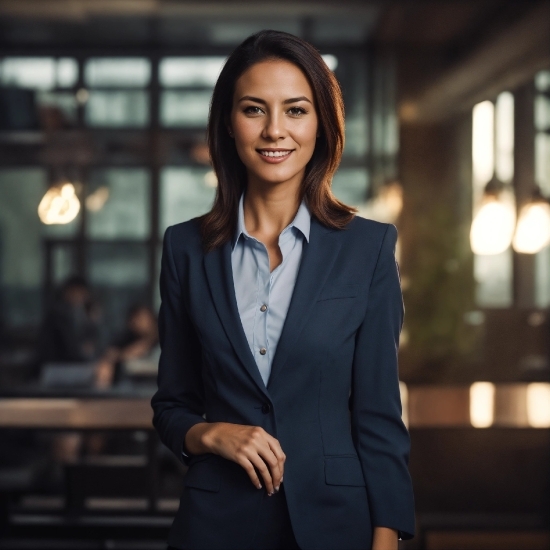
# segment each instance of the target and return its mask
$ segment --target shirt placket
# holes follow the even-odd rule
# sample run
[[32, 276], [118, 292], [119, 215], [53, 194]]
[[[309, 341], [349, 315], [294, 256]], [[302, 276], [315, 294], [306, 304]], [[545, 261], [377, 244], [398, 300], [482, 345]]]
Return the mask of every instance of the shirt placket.
[[256, 309], [254, 321], [254, 356], [263, 379], [267, 382], [270, 365], [269, 343], [267, 337], [267, 321], [269, 313], [270, 283], [269, 257], [266, 247], [258, 241], [254, 240], [254, 248], [256, 255], [258, 270], [258, 287], [257, 298], [255, 306]]

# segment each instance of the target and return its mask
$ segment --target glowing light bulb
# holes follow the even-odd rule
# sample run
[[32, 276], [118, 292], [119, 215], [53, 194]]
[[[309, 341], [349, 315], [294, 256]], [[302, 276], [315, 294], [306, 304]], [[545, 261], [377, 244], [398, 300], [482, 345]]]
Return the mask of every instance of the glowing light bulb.
[[80, 209], [80, 202], [76, 194], [74, 185], [71, 183], [66, 183], [59, 187], [51, 187], [45, 194], [38, 207], [38, 214], [41, 222], [48, 225], [59, 224], [66, 224], [75, 219]]
[[526, 205], [521, 209], [517, 226], [513, 241], [513, 246], [516, 251], [521, 253], [534, 254], [541, 250], [550, 243], [550, 206], [547, 202], [537, 201]]
[[504, 251], [510, 246], [514, 234], [515, 218], [514, 210], [511, 204], [507, 204], [496, 197], [490, 196], [485, 201], [474, 218], [471, 229], [470, 236], [471, 247], [473, 252], [480, 255], [493, 255], [498, 254]]

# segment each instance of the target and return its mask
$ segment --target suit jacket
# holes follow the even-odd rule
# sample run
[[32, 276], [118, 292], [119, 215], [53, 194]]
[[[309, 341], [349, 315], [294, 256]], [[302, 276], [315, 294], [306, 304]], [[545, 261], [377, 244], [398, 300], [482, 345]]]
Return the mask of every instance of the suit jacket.
[[[414, 536], [413, 492], [408, 471], [409, 435], [402, 422], [397, 363], [397, 346], [403, 319], [403, 303], [394, 251], [397, 235], [396, 227], [356, 217], [344, 230], [330, 230], [312, 218], [310, 240], [304, 248], [295, 288], [266, 389], [254, 360], [240, 322], [232, 277], [230, 244], [205, 254], [202, 248], [198, 221], [194, 220], [170, 227], [165, 234], [160, 282], [162, 303], [159, 315], [159, 330], [162, 352], [159, 365], [158, 390], [152, 399], [155, 427], [163, 441], [179, 459], [187, 430], [199, 421], [219, 421], [259, 426], [278, 439], [287, 457], [283, 482], [292, 525], [299, 547], [305, 549], [370, 549], [373, 526], [385, 526], [399, 530], [404, 539]], [[216, 454], [190, 456], [179, 508], [169, 535], [169, 544], [178, 548], [195, 549], [250, 548], [259, 508], [265, 490], [255, 488], [242, 467]]]

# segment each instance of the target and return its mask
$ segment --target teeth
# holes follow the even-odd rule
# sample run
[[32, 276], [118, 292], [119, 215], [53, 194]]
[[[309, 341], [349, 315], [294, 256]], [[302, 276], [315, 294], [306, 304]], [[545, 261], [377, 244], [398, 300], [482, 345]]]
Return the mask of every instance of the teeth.
[[270, 152], [263, 150], [259, 152], [264, 156], [269, 157], [281, 157], [289, 155], [292, 151], [278, 151]]

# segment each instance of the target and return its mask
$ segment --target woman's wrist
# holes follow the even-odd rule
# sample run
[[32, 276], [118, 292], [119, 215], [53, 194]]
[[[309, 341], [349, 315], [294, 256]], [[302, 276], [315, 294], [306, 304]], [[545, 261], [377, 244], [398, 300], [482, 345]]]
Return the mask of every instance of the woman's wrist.
[[373, 538], [372, 550], [398, 550], [398, 532], [393, 529], [385, 527], [374, 527]]
[[212, 452], [212, 437], [211, 432], [216, 428], [216, 423], [200, 422], [189, 428], [185, 437], [185, 447], [189, 454], [197, 455]]

